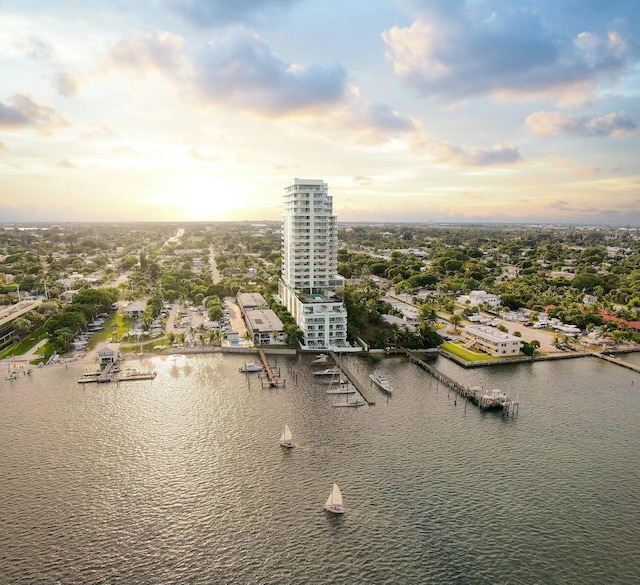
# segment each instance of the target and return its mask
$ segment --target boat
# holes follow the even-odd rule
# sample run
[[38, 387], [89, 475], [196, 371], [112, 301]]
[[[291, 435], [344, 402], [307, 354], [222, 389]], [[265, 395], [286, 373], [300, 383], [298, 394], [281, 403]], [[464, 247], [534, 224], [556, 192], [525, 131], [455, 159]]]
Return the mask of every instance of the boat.
[[327, 394], [354, 394], [358, 391], [349, 384], [342, 384], [337, 388], [331, 389], [326, 391]]
[[15, 361], [12, 361], [14, 367], [12, 368], [11, 363], [8, 367], [8, 372], [6, 376], [5, 375], [5, 380], [14, 380], [18, 378], [16, 371], [15, 365]]
[[340, 374], [340, 369], [338, 368], [332, 367], [334, 368], [329, 368], [315, 372], [314, 371], [314, 375], [318, 376], [327, 375], [331, 375], [331, 376]]
[[393, 388], [389, 382], [380, 372], [376, 370], [371, 374], [369, 376], [372, 381], [380, 388], [385, 391], [389, 393], [393, 393]]
[[287, 424], [285, 424], [284, 429], [280, 438], [280, 445], [287, 448], [294, 448], [295, 444], [292, 441], [292, 434]]
[[318, 354], [315, 359], [310, 363], [313, 365], [322, 365], [327, 363], [328, 361], [328, 357], [330, 357], [326, 354]]
[[343, 505], [343, 500], [341, 492], [339, 488], [334, 482], [332, 490], [324, 506], [324, 509], [334, 514], [342, 514], [346, 511]]
[[261, 372], [263, 368], [259, 365], [254, 363], [249, 363], [242, 366], [244, 367], [239, 368], [239, 372], [244, 373], [252, 373]]

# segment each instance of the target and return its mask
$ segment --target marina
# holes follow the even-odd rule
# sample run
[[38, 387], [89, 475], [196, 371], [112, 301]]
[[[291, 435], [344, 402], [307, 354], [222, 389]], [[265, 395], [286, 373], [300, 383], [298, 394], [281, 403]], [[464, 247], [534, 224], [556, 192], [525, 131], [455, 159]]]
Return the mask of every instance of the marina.
[[[637, 373], [602, 360], [568, 360], [469, 370], [438, 356], [428, 363], [462, 385], [490, 388], [519, 388], [524, 407], [516, 418], [478, 408], [463, 408], [457, 394], [403, 357], [385, 359], [383, 372], [394, 385], [393, 400], [378, 400], [375, 408], [335, 408], [300, 354], [278, 359], [281, 368], [297, 373], [297, 380], [275, 392], [259, 384], [248, 387], [239, 370], [246, 356], [220, 354], [174, 355], [129, 360], [123, 364], [141, 371], [157, 371], [156, 379], [108, 388], [106, 392], [77, 392], [82, 366], [43, 367], [19, 385], [0, 379], [4, 490], [1, 574], [14, 585], [54, 580], [63, 583], [109, 582], [248, 583], [391, 583], [402, 585], [421, 583], [563, 583], [635, 585], [640, 579], [640, 569], [634, 561], [640, 537], [637, 478], [640, 468], [634, 449], [640, 439]], [[379, 363], [379, 359], [341, 355], [342, 365], [372, 392], [368, 375]], [[345, 498], [346, 514], [338, 517], [322, 509], [335, 481]], [[296, 449], [279, 446], [285, 423], [292, 429]], [[367, 570], [361, 567], [357, 550], [368, 550]], [[626, 409], [606, 408], [612, 398]]]

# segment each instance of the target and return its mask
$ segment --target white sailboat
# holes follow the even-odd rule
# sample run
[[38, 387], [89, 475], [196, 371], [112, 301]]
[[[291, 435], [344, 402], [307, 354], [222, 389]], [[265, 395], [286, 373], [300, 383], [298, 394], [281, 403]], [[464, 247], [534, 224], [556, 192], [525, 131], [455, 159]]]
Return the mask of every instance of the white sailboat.
[[[6, 377], [5, 375], [5, 380], [13, 380], [17, 379], [17, 375], [15, 365], [15, 361], [12, 361], [12, 363], [8, 365], [8, 372]], [[12, 367], [13, 364], [13, 369]]]
[[324, 509], [335, 514], [343, 514], [345, 510], [343, 503], [342, 495], [340, 490], [336, 483], [334, 483], [332, 490], [324, 506]]
[[295, 446], [292, 440], [292, 433], [287, 424], [285, 424], [282, 434], [280, 438], [280, 445], [287, 448], [294, 448]]

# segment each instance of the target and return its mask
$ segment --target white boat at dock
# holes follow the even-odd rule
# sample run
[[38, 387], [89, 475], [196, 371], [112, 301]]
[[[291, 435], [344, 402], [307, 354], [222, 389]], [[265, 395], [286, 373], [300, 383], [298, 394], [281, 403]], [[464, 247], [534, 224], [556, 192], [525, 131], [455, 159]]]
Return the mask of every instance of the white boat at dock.
[[383, 390], [389, 393], [393, 393], [393, 388], [387, 379], [377, 370], [369, 376], [373, 383]]
[[340, 373], [340, 369], [335, 367], [331, 368], [329, 368], [315, 372], [314, 371], [314, 375], [319, 376], [332, 376], [339, 375]]
[[328, 363], [329, 357], [327, 354], [318, 354], [315, 359], [311, 362], [311, 365], [323, 365], [327, 363]]
[[326, 391], [327, 394], [341, 395], [350, 394], [354, 394], [358, 391], [349, 384], [344, 384], [337, 388], [334, 388]]
[[260, 372], [264, 369], [258, 364], [253, 363], [249, 363], [239, 368], [239, 372], [242, 373], [255, 373]]

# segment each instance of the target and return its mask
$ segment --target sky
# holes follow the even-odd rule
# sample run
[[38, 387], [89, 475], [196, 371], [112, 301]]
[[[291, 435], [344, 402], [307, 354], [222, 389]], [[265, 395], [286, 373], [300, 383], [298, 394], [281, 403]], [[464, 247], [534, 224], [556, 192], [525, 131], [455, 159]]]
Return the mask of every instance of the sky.
[[123, 0], [0, 0], [0, 222], [281, 220], [283, 191], [296, 178], [323, 179], [328, 185], [339, 222], [493, 222], [640, 225], [640, 2], [634, 0]]

